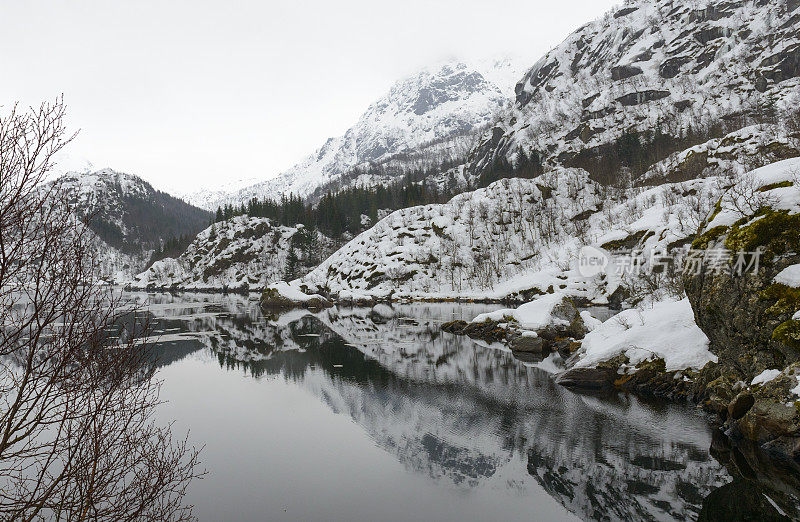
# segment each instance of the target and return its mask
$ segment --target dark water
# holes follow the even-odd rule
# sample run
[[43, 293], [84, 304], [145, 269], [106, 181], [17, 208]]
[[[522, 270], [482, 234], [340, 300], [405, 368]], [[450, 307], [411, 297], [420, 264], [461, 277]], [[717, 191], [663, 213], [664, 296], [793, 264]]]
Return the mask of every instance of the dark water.
[[575, 394], [554, 384], [548, 373], [496, 346], [486, 346], [438, 331], [440, 322], [488, 311], [488, 306], [443, 304], [330, 310], [316, 314], [297, 311], [265, 319], [254, 300], [233, 296], [137, 294], [135, 298], [152, 303], [166, 404], [160, 411], [164, 419], [176, 419], [176, 432], [190, 431], [190, 440], [204, 447], [201, 458], [210, 475], [192, 485], [189, 499], [201, 520], [608, 520], [696, 520], [707, 497], [732, 481], [725, 468], [709, 455], [713, 431], [708, 418], [689, 406], [647, 404], [628, 396], [601, 398]]

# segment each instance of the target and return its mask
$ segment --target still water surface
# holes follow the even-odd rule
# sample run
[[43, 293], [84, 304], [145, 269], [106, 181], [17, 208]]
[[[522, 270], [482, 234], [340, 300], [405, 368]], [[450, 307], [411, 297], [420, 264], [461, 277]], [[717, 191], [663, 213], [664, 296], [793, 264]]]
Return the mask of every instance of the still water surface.
[[420, 304], [370, 308], [336, 308], [315, 314], [299, 310], [266, 318], [253, 300], [242, 296], [131, 294], [136, 300], [149, 304], [163, 384], [161, 418], [175, 420], [176, 433], [190, 432], [190, 440], [200, 447], [208, 477], [191, 485], [189, 499], [201, 520], [600, 520], [695, 520], [707, 495], [732, 480], [723, 467], [709, 455], [712, 432], [708, 418], [689, 406], [644, 403], [630, 396], [602, 398], [576, 394], [556, 385], [536, 361], [522, 362], [500, 346], [487, 346], [439, 331], [440, 323], [459, 318], [469, 319], [492, 308], [486, 305]]

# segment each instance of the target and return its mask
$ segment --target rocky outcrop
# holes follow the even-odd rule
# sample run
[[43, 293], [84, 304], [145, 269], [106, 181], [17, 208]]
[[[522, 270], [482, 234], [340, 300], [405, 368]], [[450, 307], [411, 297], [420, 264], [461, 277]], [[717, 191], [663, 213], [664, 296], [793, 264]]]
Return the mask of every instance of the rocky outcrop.
[[272, 285], [263, 291], [260, 301], [261, 308], [268, 311], [283, 310], [295, 308], [305, 308], [311, 310], [320, 310], [334, 306], [331, 302], [323, 296], [316, 294], [310, 295], [304, 294], [296, 290], [285, 283], [281, 282]]
[[551, 306], [541, 307], [541, 318], [536, 318], [535, 327], [525, 321], [525, 316], [517, 312], [523, 309], [502, 311], [486, 314], [487, 318], [479, 317], [471, 322], [460, 320], [445, 323], [440, 327], [444, 331], [459, 335], [464, 335], [487, 342], [505, 342], [513, 352], [545, 355], [556, 352], [567, 358], [580, 346], [580, 341], [588, 331], [581, 316], [571, 300], [562, 296], [547, 296], [538, 299], [552, 301]]
[[[705, 261], [721, 252], [730, 252], [732, 256], [725, 265], [711, 269], [707, 266], [688, 276], [685, 285], [698, 325], [710, 339], [710, 350], [718, 356], [717, 375], [706, 383], [702, 399], [705, 408], [718, 414], [727, 433], [744, 439], [773, 454], [781, 455], [800, 472], [800, 422], [797, 371], [800, 364], [800, 322], [795, 318], [800, 306], [800, 290], [790, 278], [778, 276], [800, 262], [800, 210], [795, 203], [798, 189], [791, 179], [793, 170], [800, 162], [790, 160], [757, 170], [722, 199], [692, 246]], [[750, 384], [762, 371], [783, 370], [776, 378], [756, 384]], [[754, 256], [737, 254], [761, 251], [757, 267]], [[742, 260], [748, 264], [740, 274], [735, 265]]]

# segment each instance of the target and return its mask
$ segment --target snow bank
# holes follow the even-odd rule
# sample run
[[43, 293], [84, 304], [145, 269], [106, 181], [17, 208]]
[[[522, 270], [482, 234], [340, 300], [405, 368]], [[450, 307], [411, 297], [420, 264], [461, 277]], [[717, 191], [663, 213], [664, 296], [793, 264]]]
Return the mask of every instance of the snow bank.
[[708, 350], [709, 340], [696, 324], [690, 302], [685, 298], [679, 301], [670, 301], [655, 303], [653, 307], [641, 311], [634, 309], [624, 311], [597, 326], [584, 338], [580, 353], [580, 358], [574, 367], [593, 367], [620, 354], [626, 354], [633, 365], [653, 357], [659, 357], [665, 360], [667, 371], [691, 368], [699, 369], [712, 360], [716, 363], [717, 357]]
[[472, 322], [477, 323], [482, 323], [488, 320], [499, 322], [512, 319], [518, 323], [521, 328], [532, 330], [540, 330], [549, 326], [569, 326], [569, 321], [554, 314], [555, 308], [564, 302], [565, 296], [559, 292], [538, 298], [531, 302], [522, 305], [516, 309], [503, 309], [478, 315]]

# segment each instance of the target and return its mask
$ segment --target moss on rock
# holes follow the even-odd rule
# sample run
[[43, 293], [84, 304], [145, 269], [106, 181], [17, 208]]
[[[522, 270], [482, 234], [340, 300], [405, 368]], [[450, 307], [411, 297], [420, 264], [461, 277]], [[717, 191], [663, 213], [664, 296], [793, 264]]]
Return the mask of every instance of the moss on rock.
[[787, 181], [778, 182], [765, 185], [761, 187], [756, 191], [760, 192], [765, 192], [779, 188], [789, 187], [793, 186], [793, 182], [786, 180]]
[[763, 249], [762, 262], [769, 263], [778, 255], [797, 250], [800, 245], [800, 214], [791, 214], [785, 210], [775, 210], [769, 207], [762, 207], [754, 214], [738, 221], [732, 225], [725, 241], [726, 248], [734, 252], [755, 252], [759, 247]]
[[797, 350], [800, 350], [800, 321], [796, 320], [787, 320], [780, 324], [773, 330], [772, 337], [773, 340], [780, 342]]
[[711, 243], [715, 241], [728, 230], [728, 226], [716, 226], [706, 231], [696, 238], [692, 243], [692, 248], [698, 250], [705, 250]]
[[765, 310], [765, 313], [774, 316], [780, 316], [786, 314], [793, 314], [800, 309], [800, 288], [795, 288], [779, 283], [775, 283], [770, 285], [759, 294], [762, 299], [775, 302], [770, 307]]

